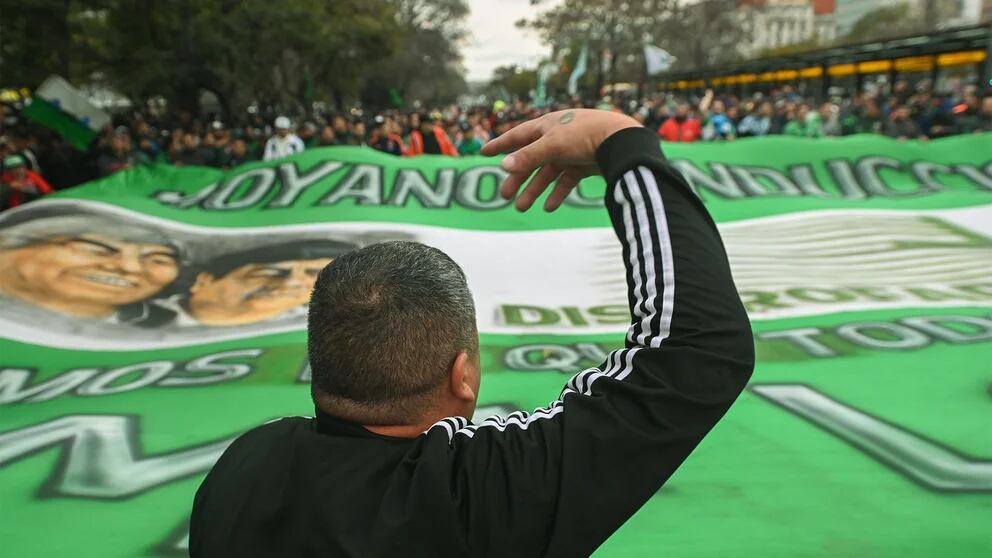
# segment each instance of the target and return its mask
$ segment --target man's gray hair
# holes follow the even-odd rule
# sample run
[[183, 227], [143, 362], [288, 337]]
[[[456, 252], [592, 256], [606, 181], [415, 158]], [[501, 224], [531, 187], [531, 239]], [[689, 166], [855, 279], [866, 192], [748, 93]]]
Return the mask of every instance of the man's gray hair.
[[27, 220], [8, 226], [0, 228], [0, 249], [11, 249], [44, 243], [53, 238], [87, 235], [98, 235], [129, 242], [149, 244], [159, 244], [171, 246], [179, 251], [175, 242], [163, 231], [157, 228], [117, 218], [96, 214], [82, 213], [65, 216], [45, 216]]
[[310, 303], [308, 325], [308, 351], [312, 375], [312, 392], [317, 406], [335, 416], [365, 424], [407, 424], [418, 420], [438, 387], [448, 376], [451, 366], [459, 352], [478, 353], [478, 340], [474, 303], [463, 271], [451, 258], [439, 250], [416, 242], [394, 241], [376, 244], [344, 254], [324, 268], [317, 279]]

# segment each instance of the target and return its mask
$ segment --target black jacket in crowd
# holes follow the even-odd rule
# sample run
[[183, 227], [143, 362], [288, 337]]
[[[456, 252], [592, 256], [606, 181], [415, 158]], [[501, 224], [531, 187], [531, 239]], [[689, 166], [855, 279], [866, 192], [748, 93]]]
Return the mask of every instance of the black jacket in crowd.
[[750, 325], [734, 285], [727, 257], [715, 224], [683, 178], [663, 157], [654, 131], [632, 127], [613, 134], [599, 149], [596, 157], [607, 181], [606, 207], [622, 247], [632, 321], [624, 347], [611, 353], [606, 361], [573, 377], [549, 407], [472, 424], [463, 417], [444, 418], [414, 440], [383, 436], [317, 411], [315, 418], [285, 418], [251, 430], [232, 443], [196, 493], [191, 520], [190, 553], [193, 557], [253, 556], [314, 557], [583, 557], [589, 555], [656, 493], [724, 414], [745, 387], [755, 363]]

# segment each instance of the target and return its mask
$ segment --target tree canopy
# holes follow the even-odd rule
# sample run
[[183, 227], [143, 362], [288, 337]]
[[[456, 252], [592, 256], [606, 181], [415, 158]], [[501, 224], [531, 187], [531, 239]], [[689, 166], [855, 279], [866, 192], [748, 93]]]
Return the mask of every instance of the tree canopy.
[[156, 95], [165, 98], [174, 106], [196, 112], [200, 91], [214, 92], [225, 111], [241, 111], [253, 102], [299, 112], [316, 98], [330, 99], [340, 107], [359, 98], [378, 102], [390, 88], [430, 102], [437, 96], [458, 94], [464, 87], [457, 44], [464, 38], [464, 17], [469, 12], [464, 0], [296, 0], [287, 3], [262, 0], [43, 0], [0, 0], [0, 86], [36, 86], [47, 76], [55, 72], [78, 84], [93, 83], [106, 84], [137, 102]]
[[[567, 0], [517, 23], [518, 27], [535, 32], [553, 51], [552, 59], [574, 69], [583, 42], [589, 45], [589, 70], [581, 82], [583, 88], [599, 90], [605, 83], [645, 81], [643, 46], [649, 44], [660, 46], [678, 58], [677, 67], [694, 67], [731, 60], [738, 56], [737, 47], [748, 34], [738, 15], [736, 0]], [[540, 5], [542, 0], [532, 0], [532, 4]]]

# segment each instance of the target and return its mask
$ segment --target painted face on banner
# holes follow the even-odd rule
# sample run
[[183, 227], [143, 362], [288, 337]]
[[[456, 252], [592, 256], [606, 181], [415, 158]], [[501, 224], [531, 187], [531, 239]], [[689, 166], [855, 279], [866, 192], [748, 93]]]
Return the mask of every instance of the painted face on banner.
[[145, 299], [159, 292], [176, 278], [179, 270], [178, 255], [172, 246], [150, 243], [135, 243], [100, 235], [85, 235], [50, 238], [41, 243], [13, 249], [7, 252], [4, 265], [11, 266], [3, 276], [6, 284], [0, 286], [3, 291], [14, 296], [24, 293], [28, 299], [44, 299], [55, 306], [70, 307], [74, 303], [119, 306]]
[[217, 279], [208, 273], [201, 273], [190, 291], [189, 307], [194, 319], [209, 325], [227, 325], [252, 323], [274, 317], [289, 309], [309, 303], [310, 294], [319, 273], [333, 258], [317, 258], [304, 260], [291, 260], [267, 263], [254, 263], [241, 266]]

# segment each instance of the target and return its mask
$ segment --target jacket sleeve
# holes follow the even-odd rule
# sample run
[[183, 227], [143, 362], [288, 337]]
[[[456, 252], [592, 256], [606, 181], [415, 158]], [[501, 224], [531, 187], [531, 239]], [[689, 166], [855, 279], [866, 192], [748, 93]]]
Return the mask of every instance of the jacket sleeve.
[[663, 157], [656, 134], [642, 127], [619, 130], [601, 145], [596, 156], [608, 186], [605, 201], [613, 227], [621, 243], [632, 320], [623, 348], [612, 352], [600, 366], [579, 373], [566, 384], [560, 398], [545, 408], [470, 425], [461, 416], [444, 419], [427, 431], [425, 444], [445, 453], [451, 492], [472, 556], [588, 556], [633, 514], [663, 485], [728, 409], [746, 385], [754, 365], [753, 341], [749, 321], [736, 291], [724, 247], [713, 220], [682, 177]]

